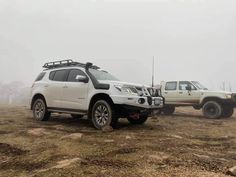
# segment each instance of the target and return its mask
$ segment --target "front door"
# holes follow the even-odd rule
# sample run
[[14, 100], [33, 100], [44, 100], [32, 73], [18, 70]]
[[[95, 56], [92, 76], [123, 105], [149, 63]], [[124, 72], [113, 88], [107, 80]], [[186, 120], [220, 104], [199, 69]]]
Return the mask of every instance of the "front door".
[[[197, 89], [191, 82], [187, 81], [180, 81], [179, 84], [179, 91], [178, 102], [179, 102], [183, 104], [199, 104], [201, 93]], [[191, 91], [187, 90], [188, 85], [190, 88], [191, 86]]]
[[77, 111], [85, 111], [87, 110], [88, 100], [88, 93], [89, 83], [86, 83], [78, 81], [77, 77], [80, 76], [88, 77], [82, 70], [76, 69], [71, 69], [68, 76], [67, 81], [66, 81], [62, 92], [63, 96], [63, 108], [69, 109]]

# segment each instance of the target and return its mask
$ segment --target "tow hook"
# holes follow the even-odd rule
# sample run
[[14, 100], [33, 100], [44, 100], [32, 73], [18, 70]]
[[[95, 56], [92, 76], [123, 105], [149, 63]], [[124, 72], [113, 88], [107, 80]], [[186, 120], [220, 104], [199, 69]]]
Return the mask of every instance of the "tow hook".
[[140, 114], [138, 113], [130, 113], [129, 116], [130, 118], [135, 119], [139, 119], [140, 118]]

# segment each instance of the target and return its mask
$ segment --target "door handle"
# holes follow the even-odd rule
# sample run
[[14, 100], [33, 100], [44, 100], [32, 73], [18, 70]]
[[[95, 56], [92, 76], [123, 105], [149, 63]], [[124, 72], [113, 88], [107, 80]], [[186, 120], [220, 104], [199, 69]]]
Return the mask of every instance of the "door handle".
[[68, 86], [63, 86], [63, 88], [68, 88]]
[[163, 93], [168, 94], [168, 92], [165, 92]]
[[49, 87], [49, 85], [44, 85], [45, 88]]
[[179, 94], [183, 94], [183, 92], [179, 92]]

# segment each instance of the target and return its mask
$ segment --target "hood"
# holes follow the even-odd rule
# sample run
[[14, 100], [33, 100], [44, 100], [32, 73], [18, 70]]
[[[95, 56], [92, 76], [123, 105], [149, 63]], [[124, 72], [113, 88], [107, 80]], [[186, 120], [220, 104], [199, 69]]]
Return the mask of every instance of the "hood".
[[149, 87], [141, 84], [133, 83], [132, 83], [120, 81], [116, 81], [104, 80], [99, 80], [100, 83], [108, 84], [117, 85], [123, 85], [121, 86], [125, 85], [129, 86], [142, 87]]
[[202, 93], [211, 94], [232, 94], [232, 92], [225, 91], [221, 91], [207, 90], [202, 90], [201, 89]]

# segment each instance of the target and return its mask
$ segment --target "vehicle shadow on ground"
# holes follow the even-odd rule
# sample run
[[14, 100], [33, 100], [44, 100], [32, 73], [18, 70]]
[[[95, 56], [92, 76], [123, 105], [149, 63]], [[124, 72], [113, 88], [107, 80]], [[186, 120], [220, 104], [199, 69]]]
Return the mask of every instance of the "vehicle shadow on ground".
[[162, 115], [164, 114], [159, 115], [159, 117], [166, 118], [193, 118], [202, 119], [206, 119], [203, 115], [189, 114], [180, 113], [176, 113], [172, 115]]
[[[81, 118], [82, 119], [73, 118], [69, 116], [65, 115], [52, 115], [49, 121], [44, 123], [44, 126], [63, 126], [68, 129], [72, 131], [70, 132], [77, 131], [95, 132], [99, 131], [94, 128], [91, 120], [87, 119], [87, 117]], [[150, 124], [134, 125], [130, 124], [125, 118], [120, 118], [116, 125], [112, 127], [116, 130], [135, 130], [139, 129], [146, 130], [152, 130], [157, 128], [157, 127], [161, 129], [162, 128], [158, 125], [156, 125], [158, 121], [158, 119], [153, 120], [154, 123]]]

